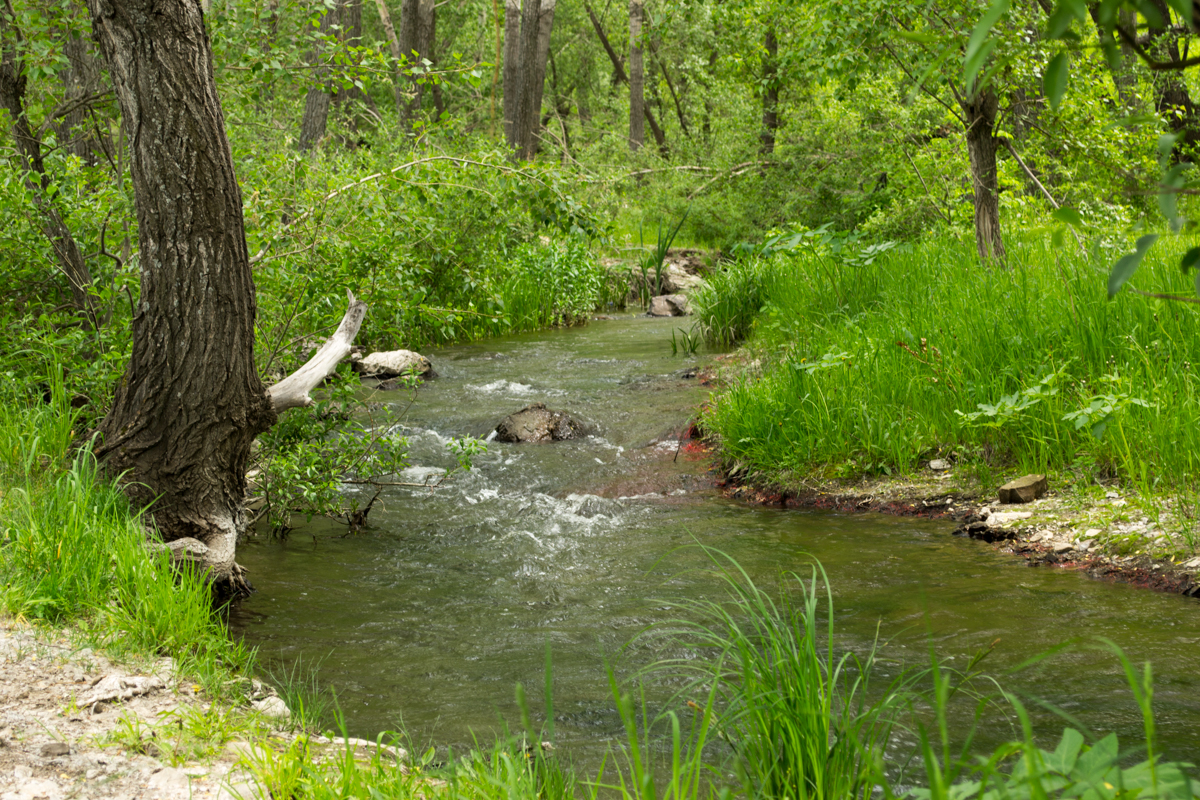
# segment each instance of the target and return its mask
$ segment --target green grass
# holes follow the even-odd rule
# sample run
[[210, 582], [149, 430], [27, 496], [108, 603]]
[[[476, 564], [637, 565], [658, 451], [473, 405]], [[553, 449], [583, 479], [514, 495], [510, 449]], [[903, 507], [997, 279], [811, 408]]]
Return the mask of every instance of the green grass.
[[213, 696], [226, 697], [252, 663], [252, 654], [227, 636], [224, 626], [211, 610], [211, 592], [201, 576], [175, 572], [166, 553], [152, 554], [147, 550], [144, 524], [131, 510], [122, 492], [103, 476], [88, 444], [75, 448], [76, 414], [56, 391], [50, 403], [22, 404], [18, 399], [0, 405], [0, 519], [0, 608], [13, 616], [54, 625], [78, 624], [109, 653], [123, 657], [174, 657], [180, 673], [197, 679]]
[[[1033, 237], [1011, 243], [1009, 270], [982, 268], [969, 244], [945, 239], [898, 247], [869, 259], [816, 247], [732, 265], [698, 299], [700, 321], [711, 343], [726, 344], [748, 337], [752, 354], [762, 359], [762, 372], [737, 381], [717, 396], [705, 418], [728, 457], [780, 484], [799, 477], [843, 478], [909, 472], [934, 454], [949, 455], [983, 470], [1038, 471], [1070, 470], [1085, 480], [1119, 477], [1144, 489], [1191, 486], [1200, 475], [1200, 343], [1195, 306], [1147, 299], [1126, 292], [1109, 302], [1104, 280], [1111, 253], [1087, 257]], [[1189, 242], [1176, 238], [1155, 249], [1134, 283], [1160, 291], [1190, 292], [1192, 282], [1174, 266]]]

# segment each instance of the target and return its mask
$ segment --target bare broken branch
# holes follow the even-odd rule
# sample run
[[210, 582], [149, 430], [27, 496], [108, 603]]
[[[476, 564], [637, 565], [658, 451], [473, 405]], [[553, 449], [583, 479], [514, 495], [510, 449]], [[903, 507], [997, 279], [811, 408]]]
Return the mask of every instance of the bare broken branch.
[[336, 369], [337, 364], [350, 353], [353, 341], [362, 325], [368, 306], [348, 291], [349, 306], [337, 330], [302, 367], [268, 389], [276, 414], [291, 408], [310, 406], [315, 403], [308, 394]]

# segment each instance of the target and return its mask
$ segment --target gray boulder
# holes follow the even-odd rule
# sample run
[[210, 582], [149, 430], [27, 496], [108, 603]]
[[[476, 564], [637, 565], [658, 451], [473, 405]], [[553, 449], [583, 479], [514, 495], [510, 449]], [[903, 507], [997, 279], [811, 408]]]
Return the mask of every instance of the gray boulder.
[[549, 409], [542, 403], [536, 403], [504, 418], [495, 429], [497, 441], [513, 443], [540, 443], [573, 439], [585, 435], [588, 430], [585, 425], [564, 412]]
[[373, 353], [363, 358], [351, 360], [353, 370], [363, 377], [382, 379], [394, 378], [413, 373], [423, 378], [436, 377], [431, 361], [415, 351], [399, 350]]
[[691, 314], [687, 297], [680, 294], [669, 294], [652, 298], [648, 312], [652, 316], [664, 317], [677, 316], [685, 316]]

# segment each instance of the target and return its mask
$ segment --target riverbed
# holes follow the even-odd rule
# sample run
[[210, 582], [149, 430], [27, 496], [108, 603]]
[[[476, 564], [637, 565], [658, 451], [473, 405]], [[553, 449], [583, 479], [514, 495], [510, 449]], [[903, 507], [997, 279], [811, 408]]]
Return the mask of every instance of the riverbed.
[[[491, 443], [470, 472], [452, 476], [436, 488], [388, 487], [364, 530], [352, 535], [331, 522], [313, 521], [281, 541], [261, 535], [239, 546], [239, 558], [259, 591], [233, 614], [232, 626], [269, 661], [316, 665], [320, 680], [335, 691], [352, 735], [404, 728], [416, 747], [489, 741], [505, 724], [519, 728], [513, 685], [524, 683], [538, 717], [547, 642], [552, 652], [557, 744], [579, 763], [594, 763], [621, 733], [605, 677], [606, 663], [626, 677], [663, 655], [648, 641], [625, 647], [646, 626], [673, 618], [668, 601], [720, 596], [697, 543], [718, 548], [736, 559], [761, 585], [775, 586], [788, 569], [807, 575], [814, 558], [822, 563], [833, 588], [838, 647], [866, 653], [878, 637], [888, 672], [927, 664], [930, 647], [948, 666], [964, 665], [973, 653], [992, 647], [985, 666], [1005, 687], [1054, 704], [1097, 732], [1115, 731], [1127, 742], [1140, 736], [1142, 723], [1117, 660], [1089, 643], [1102, 635], [1121, 645], [1135, 662], [1153, 662], [1159, 743], [1171, 758], [1200, 760], [1200, 604], [1194, 599], [1096, 581], [1076, 573], [1029, 567], [981, 542], [952, 537], [949, 521], [755, 507], [725, 499], [714, 489], [705, 456], [681, 444], [679, 436], [709, 392], [695, 374], [707, 357], [672, 354], [671, 333], [687, 323], [629, 315], [580, 327], [515, 336], [427, 352], [439, 375], [415, 393], [377, 392], [370, 399], [401, 410], [413, 466], [403, 477], [407, 482], [437, 481], [437, 472], [454, 464], [444, 447], [450, 437], [485, 437], [504, 416], [536, 401], [574, 413], [590, 424], [594, 433], [581, 440], [534, 446]], [[1072, 639], [1081, 642], [1029, 669], [1007, 674], [1033, 656]], [[1034, 715], [1048, 745], [1064, 724], [1045, 710]], [[980, 746], [993, 745], [1013, 733], [1003, 720], [987, 724]], [[652, 702], [667, 690], [650, 688]]]

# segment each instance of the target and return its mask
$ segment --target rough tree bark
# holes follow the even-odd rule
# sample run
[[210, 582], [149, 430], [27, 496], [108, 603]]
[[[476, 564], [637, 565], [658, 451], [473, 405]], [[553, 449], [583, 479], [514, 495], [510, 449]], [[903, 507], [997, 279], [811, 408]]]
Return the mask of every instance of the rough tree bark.
[[999, 214], [999, 188], [996, 156], [997, 144], [994, 134], [994, 125], [999, 106], [996, 94], [989, 89], [964, 98], [960, 104], [963, 109], [974, 199], [974, 218], [977, 249], [980, 259], [986, 263], [1006, 261], [1006, 254], [1001, 234]]
[[532, 81], [535, 68], [532, 62], [537, 49], [538, 23], [541, 5], [540, 0], [524, 0], [521, 11], [520, 48], [519, 59], [521, 64], [520, 73], [520, 83], [517, 88], [517, 103], [513, 127], [517, 156], [524, 157], [533, 135], [534, 119]]
[[774, 27], [768, 27], [764, 39], [764, 56], [762, 65], [763, 75], [763, 95], [762, 99], [763, 109], [760, 154], [771, 155], [775, 149], [777, 131], [779, 126], [778, 107], [779, 94], [778, 71], [778, 43]]
[[[244, 528], [245, 474], [253, 438], [273, 425], [277, 414], [271, 395], [258, 377], [253, 359], [255, 296], [244, 231], [242, 204], [213, 75], [212, 53], [199, 4], [189, 0], [89, 0], [94, 32], [107, 61], [125, 124], [135, 132], [131, 142], [131, 167], [140, 242], [140, 298], [132, 324], [132, 355], [108, 416], [101, 422], [102, 442], [96, 450], [111, 474], [122, 475], [127, 493], [138, 507], [149, 507], [162, 540], [187, 545], [178, 549], [201, 563], [217, 587], [234, 594], [248, 591], [243, 572], [234, 560], [237, 538]], [[303, 393], [293, 384], [281, 396], [298, 399]]]
[[505, 15], [503, 69], [503, 121], [506, 143], [510, 150], [515, 150], [517, 146], [517, 127], [516, 122], [520, 106], [521, 65], [520, 54], [521, 6], [520, 0], [505, 0]]
[[40, 227], [55, 252], [58, 265], [68, 282], [74, 307], [94, 329], [100, 322], [90, 290], [92, 282], [88, 267], [81, 250], [65, 222], [64, 215], [50, 194], [51, 180], [45, 168], [40, 135], [34, 131], [25, 109], [26, 76], [23, 62], [19, 55], [21, 36], [11, 2], [5, 0], [0, 7], [0, 101], [11, 117], [14, 143], [26, 184], [41, 214]]
[[630, 0], [629, 9], [629, 29], [630, 33], [629, 60], [630, 111], [629, 120], [629, 145], [631, 150], [636, 152], [644, 145], [644, 75], [642, 49], [642, 34], [643, 0]]

